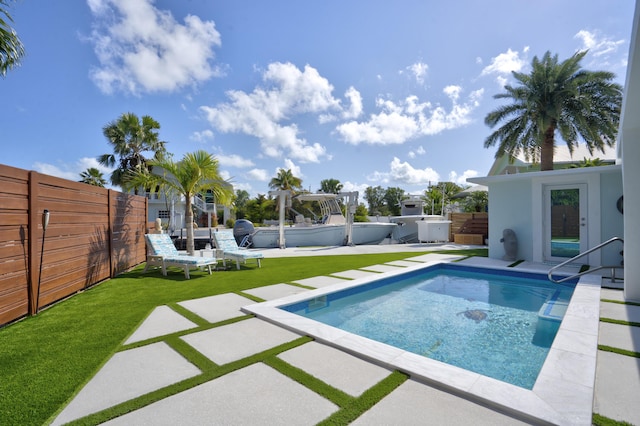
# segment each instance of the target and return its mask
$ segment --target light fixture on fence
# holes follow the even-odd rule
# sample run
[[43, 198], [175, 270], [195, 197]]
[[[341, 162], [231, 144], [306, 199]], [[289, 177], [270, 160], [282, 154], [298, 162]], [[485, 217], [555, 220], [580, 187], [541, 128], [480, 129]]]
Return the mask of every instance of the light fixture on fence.
[[35, 311], [36, 315], [39, 311], [39, 307], [40, 289], [42, 268], [44, 248], [46, 230], [48, 226], [49, 222], [50, 215], [49, 210], [45, 209], [42, 216], [42, 226], [43, 232], [42, 239], [41, 256], [39, 268], [38, 282], [38, 286], [37, 290]]

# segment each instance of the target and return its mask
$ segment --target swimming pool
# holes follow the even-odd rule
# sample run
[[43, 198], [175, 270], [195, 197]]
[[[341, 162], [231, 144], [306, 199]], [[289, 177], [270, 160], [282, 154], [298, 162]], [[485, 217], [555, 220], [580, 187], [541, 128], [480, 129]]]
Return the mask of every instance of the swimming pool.
[[[357, 292], [359, 287], [389, 279], [401, 278], [405, 274], [419, 271], [440, 262], [429, 262], [401, 270], [354, 280], [350, 280], [324, 288], [244, 307], [243, 311], [301, 334], [310, 336], [319, 342], [333, 346], [382, 366], [408, 373], [411, 378], [472, 401], [478, 401], [528, 421], [540, 421], [558, 424], [589, 424], [591, 419], [597, 350], [597, 342], [599, 319], [600, 277], [596, 275], [583, 275], [577, 283], [563, 319], [532, 389], [526, 389], [488, 376], [416, 354], [404, 349], [351, 333], [287, 311], [283, 307], [316, 298], [328, 297], [332, 294], [345, 290]], [[508, 271], [517, 271], [546, 274], [550, 266], [523, 263], [514, 268], [505, 267], [505, 262], [484, 258], [469, 259], [475, 267], [483, 267], [487, 271], [500, 275]]]
[[489, 273], [484, 269], [448, 264], [439, 264], [429, 268], [382, 280], [282, 307], [282, 309], [361, 336], [529, 389], [533, 386], [550, 348], [574, 289], [575, 280], [572, 284], [561, 286], [550, 283], [544, 275], [502, 270], [501, 274]]

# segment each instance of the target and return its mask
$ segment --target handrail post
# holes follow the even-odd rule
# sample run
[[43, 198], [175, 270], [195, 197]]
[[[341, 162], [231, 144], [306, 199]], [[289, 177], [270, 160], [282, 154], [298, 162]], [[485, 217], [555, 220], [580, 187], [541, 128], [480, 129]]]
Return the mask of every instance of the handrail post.
[[[555, 283], [561, 283], [570, 279], [578, 277], [590, 272], [593, 272], [600, 269], [604, 268], [604, 266], [601, 266], [595, 269], [589, 270], [558, 280], [553, 278], [553, 272], [557, 269], [570, 263], [580, 258], [604, 247], [616, 241], [620, 241], [624, 246], [624, 240], [619, 237], [613, 237], [608, 240], [602, 243], [559, 264], [551, 268], [548, 273], [548, 279]], [[615, 266], [611, 266], [612, 271], [612, 275], [611, 282], [615, 282]]]

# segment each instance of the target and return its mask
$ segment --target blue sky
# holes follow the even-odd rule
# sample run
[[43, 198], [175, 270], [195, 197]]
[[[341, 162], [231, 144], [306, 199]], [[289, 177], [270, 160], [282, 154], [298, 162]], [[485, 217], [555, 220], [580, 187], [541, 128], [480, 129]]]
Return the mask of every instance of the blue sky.
[[204, 148], [219, 159], [224, 176], [253, 196], [268, 193], [268, 183], [280, 168], [291, 169], [312, 192], [318, 190], [321, 179], [339, 179], [347, 190], [363, 190], [368, 186], [399, 187], [412, 194], [424, 191], [430, 182], [454, 181], [464, 185], [466, 177], [485, 176], [493, 163], [495, 150], [482, 145], [491, 130], [483, 123], [486, 114], [501, 104], [492, 97], [511, 81], [511, 70], [527, 72], [532, 59], [550, 50], [564, 60], [578, 50], [590, 49], [583, 62], [584, 69], [614, 71], [620, 84], [624, 84], [634, 5], [634, 0], [445, 1], [404, 0], [393, 2], [382, 0], [352, 1], [164, 0], [18, 0], [9, 4], [15, 27], [27, 51], [21, 67], [11, 70], [0, 82], [0, 143], [2, 147], [0, 163], [75, 180], [89, 167], [98, 167], [108, 176], [110, 171], [97, 165], [96, 156], [111, 152], [101, 128], [125, 112], [151, 116], [161, 124], [160, 137], [178, 160], [185, 153]]

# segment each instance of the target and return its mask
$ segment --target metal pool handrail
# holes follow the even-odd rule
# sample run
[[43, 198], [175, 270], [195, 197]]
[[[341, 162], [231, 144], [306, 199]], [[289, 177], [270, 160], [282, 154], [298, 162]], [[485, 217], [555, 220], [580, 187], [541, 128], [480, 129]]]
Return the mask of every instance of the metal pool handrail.
[[562, 283], [589, 273], [604, 269], [611, 269], [611, 282], [615, 282], [615, 270], [618, 268], [622, 269], [622, 266], [618, 265], [604, 266], [600, 266], [558, 280], [554, 279], [552, 275], [555, 270], [606, 246], [616, 241], [620, 241], [624, 246], [624, 240], [619, 237], [614, 237], [606, 241], [555, 266], [550, 269], [548, 273], [548, 279], [555, 283]]

